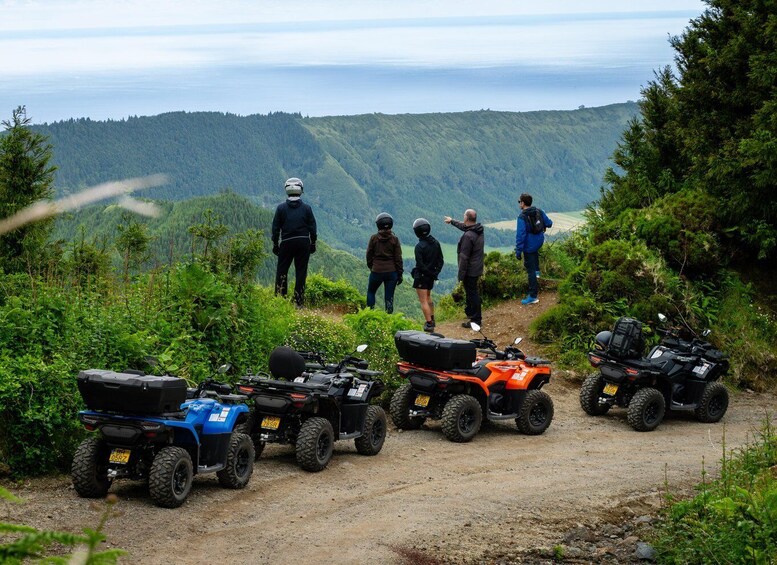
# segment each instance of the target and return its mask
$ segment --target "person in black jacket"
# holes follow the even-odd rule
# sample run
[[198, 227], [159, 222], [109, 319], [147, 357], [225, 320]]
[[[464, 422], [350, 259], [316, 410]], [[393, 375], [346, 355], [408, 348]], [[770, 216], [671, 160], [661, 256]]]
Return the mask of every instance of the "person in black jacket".
[[465, 315], [470, 319], [463, 323], [461, 327], [470, 328], [472, 322], [482, 325], [481, 308], [481, 300], [478, 289], [478, 282], [483, 273], [484, 267], [484, 230], [482, 225], [477, 222], [477, 215], [475, 210], [469, 209], [464, 212], [464, 222], [454, 220], [448, 216], [444, 217], [445, 222], [450, 224], [464, 232], [459, 241], [457, 249], [458, 263], [458, 280], [462, 282], [465, 292]]
[[413, 224], [413, 229], [419, 240], [415, 247], [415, 255], [416, 265], [411, 272], [414, 281], [413, 286], [417, 291], [422, 311], [425, 317], [424, 331], [433, 332], [435, 327], [434, 310], [434, 305], [431, 298], [431, 291], [444, 264], [443, 254], [439, 242], [431, 234], [431, 226], [427, 219], [417, 218]]
[[316, 251], [317, 230], [315, 218], [311, 207], [302, 201], [303, 184], [301, 180], [293, 177], [288, 179], [285, 184], [287, 200], [277, 206], [272, 225], [272, 234], [273, 252], [278, 258], [275, 286], [275, 293], [286, 297], [288, 282], [288, 272], [293, 260], [295, 268], [295, 279], [294, 300], [299, 308], [303, 305], [308, 266], [310, 255]]

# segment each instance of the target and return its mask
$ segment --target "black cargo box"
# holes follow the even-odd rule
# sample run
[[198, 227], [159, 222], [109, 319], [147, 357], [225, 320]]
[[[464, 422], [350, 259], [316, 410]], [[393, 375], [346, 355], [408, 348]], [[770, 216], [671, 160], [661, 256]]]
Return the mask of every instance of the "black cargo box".
[[640, 358], [644, 352], [645, 342], [642, 332], [642, 323], [632, 318], [624, 317], [620, 317], [616, 322], [613, 329], [608, 349], [608, 353], [617, 357], [626, 358]]
[[402, 359], [408, 362], [440, 370], [447, 370], [471, 368], [476, 359], [476, 347], [474, 343], [466, 340], [450, 339], [418, 331], [398, 331], [395, 335], [395, 343], [399, 354]]
[[178, 377], [129, 374], [97, 369], [90, 369], [79, 373], [77, 380], [79, 390], [88, 408], [92, 410], [142, 414], [159, 414], [180, 411], [180, 405], [186, 400], [187, 385], [185, 380]]

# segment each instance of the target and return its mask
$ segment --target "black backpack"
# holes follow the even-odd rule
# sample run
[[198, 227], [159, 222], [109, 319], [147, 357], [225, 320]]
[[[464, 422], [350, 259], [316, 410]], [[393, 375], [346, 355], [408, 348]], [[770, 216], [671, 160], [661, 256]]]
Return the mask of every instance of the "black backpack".
[[526, 222], [529, 233], [538, 234], [545, 232], [546, 228], [541, 210], [535, 208], [528, 210], [524, 211], [523, 215]]
[[645, 347], [645, 341], [642, 332], [642, 323], [637, 320], [626, 317], [621, 317], [616, 322], [613, 329], [608, 349], [608, 353], [621, 358], [637, 358], [641, 357]]

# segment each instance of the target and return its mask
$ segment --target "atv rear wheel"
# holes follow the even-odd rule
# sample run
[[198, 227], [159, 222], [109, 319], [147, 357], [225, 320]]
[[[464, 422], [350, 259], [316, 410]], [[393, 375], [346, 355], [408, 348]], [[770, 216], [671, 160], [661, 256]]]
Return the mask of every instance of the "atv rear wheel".
[[355, 445], [358, 453], [370, 456], [375, 455], [380, 452], [385, 441], [387, 429], [387, 419], [384, 411], [380, 406], [369, 405], [366, 412], [363, 435], [355, 439]]
[[157, 505], [167, 508], [176, 508], [182, 505], [187, 498], [193, 482], [193, 467], [191, 457], [184, 448], [168, 446], [161, 449], [154, 458], [149, 473], [149, 493]]
[[100, 498], [106, 495], [113, 481], [107, 477], [109, 450], [104, 441], [98, 437], [92, 436], [84, 440], [76, 450], [73, 460], [71, 474], [74, 487], [79, 496], [86, 498]]
[[254, 447], [254, 456], [255, 460], [259, 459], [265, 446], [265, 442], [260, 440], [258, 431], [255, 432], [256, 426], [256, 422], [257, 416], [253, 409], [245, 422], [236, 426], [235, 431], [241, 433], [248, 435], [250, 437]]
[[226, 488], [239, 489], [244, 488], [248, 483], [251, 477], [253, 470], [253, 463], [255, 459], [254, 446], [250, 437], [246, 434], [235, 431], [231, 435], [230, 442], [227, 453], [225, 468], [217, 472], [217, 477], [220, 484]]
[[658, 390], [651, 387], [647, 387], [639, 390], [634, 394], [628, 406], [627, 413], [627, 420], [634, 430], [639, 431], [652, 431], [660, 424], [664, 417], [665, 413], [665, 401], [662, 393]]
[[554, 407], [551, 397], [543, 391], [536, 389], [528, 391], [521, 404], [516, 420], [516, 425], [521, 432], [528, 435], [540, 435], [548, 428], [553, 418], [554, 412]]
[[327, 419], [319, 417], [313, 417], [306, 420], [302, 425], [296, 441], [296, 458], [299, 465], [306, 471], [315, 472], [323, 470], [327, 465], [332, 457], [334, 440], [334, 432], [331, 424]]
[[441, 422], [442, 422], [442, 430], [447, 439], [454, 442], [468, 442], [477, 434], [480, 428], [482, 420], [482, 410], [479, 402], [473, 397], [469, 395], [461, 394], [452, 397], [446, 404], [443, 410]]
[[724, 384], [720, 382], [711, 382], [706, 384], [700, 399], [699, 404], [695, 411], [696, 418], [701, 422], [710, 423], [718, 422], [725, 414], [727, 410], [729, 402], [729, 394]]
[[612, 406], [607, 403], [603, 403], [599, 400], [606, 384], [603, 377], [600, 373], [594, 373], [586, 377], [581, 387], [580, 394], [580, 404], [585, 413], [592, 416], [597, 416], [606, 414]]
[[404, 430], [411, 430], [418, 429], [426, 419], [422, 417], [411, 417], [409, 413], [413, 402], [417, 395], [416, 391], [414, 391], [410, 383], [403, 383], [396, 391], [392, 397], [390, 404], [390, 414], [393, 422], [397, 428]]

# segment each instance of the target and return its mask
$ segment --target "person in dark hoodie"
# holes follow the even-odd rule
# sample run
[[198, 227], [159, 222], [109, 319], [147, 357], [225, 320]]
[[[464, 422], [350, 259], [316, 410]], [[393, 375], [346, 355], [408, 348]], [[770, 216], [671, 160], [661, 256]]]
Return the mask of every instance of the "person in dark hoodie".
[[470, 328], [472, 322], [482, 325], [481, 310], [481, 300], [478, 289], [478, 282], [483, 273], [484, 265], [484, 230], [482, 225], [477, 222], [477, 212], [472, 209], [467, 209], [464, 214], [464, 222], [455, 221], [447, 215], [444, 219], [445, 223], [450, 224], [464, 232], [459, 241], [457, 249], [458, 263], [458, 280], [462, 282], [465, 292], [465, 315], [470, 319], [463, 323], [461, 327]]
[[367, 247], [366, 260], [371, 272], [369, 277], [367, 293], [367, 306], [373, 309], [376, 302], [376, 292], [383, 283], [384, 291], [385, 308], [387, 313], [393, 313], [393, 302], [395, 289], [397, 285], [402, 283], [403, 269], [403, 264], [401, 246], [399, 239], [392, 231], [393, 219], [391, 215], [385, 212], [376, 216], [377, 233], [371, 236]]
[[416, 289], [422, 311], [425, 317], [424, 331], [431, 332], [435, 329], [434, 306], [431, 297], [431, 291], [444, 265], [444, 261], [440, 243], [431, 235], [431, 226], [428, 220], [419, 217], [413, 224], [413, 229], [419, 240], [415, 247], [415, 255], [416, 265], [411, 272], [414, 281], [412, 287]]
[[553, 223], [548, 217], [543, 210], [537, 208], [532, 205], [533, 199], [531, 195], [524, 193], [519, 197], [519, 205], [521, 212], [517, 219], [516, 240], [515, 252], [517, 259], [521, 260], [522, 254], [528, 277], [528, 284], [529, 288], [527, 297], [520, 301], [523, 305], [528, 305], [539, 303], [537, 276], [539, 272], [539, 250], [544, 242], [544, 235], [546, 228], [552, 227]]
[[294, 301], [298, 307], [303, 306], [308, 266], [310, 255], [316, 251], [317, 231], [316, 221], [311, 207], [302, 201], [303, 183], [299, 178], [292, 177], [285, 181], [286, 201], [277, 206], [272, 225], [272, 234], [273, 252], [278, 258], [275, 286], [275, 293], [286, 297], [288, 284], [288, 271], [293, 261], [295, 268], [295, 278]]

